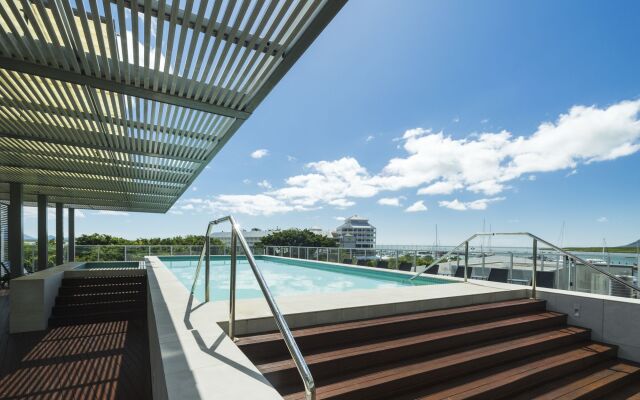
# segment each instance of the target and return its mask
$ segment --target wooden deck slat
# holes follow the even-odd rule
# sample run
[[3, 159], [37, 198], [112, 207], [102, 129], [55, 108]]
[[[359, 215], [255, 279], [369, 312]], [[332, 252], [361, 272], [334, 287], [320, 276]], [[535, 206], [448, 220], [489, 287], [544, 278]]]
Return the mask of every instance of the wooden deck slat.
[[136, 319], [63, 326], [49, 329], [45, 331], [10, 335], [8, 331], [9, 298], [6, 292], [0, 298], [0, 399], [52, 398], [75, 399], [151, 399], [151, 386], [146, 319]]
[[[360, 374], [350, 379], [342, 379], [337, 382], [318, 387], [318, 398], [373, 398], [375, 392], [381, 393], [382, 388], [388, 393], [399, 388], [403, 390], [410, 390], [412, 386], [433, 383], [452, 377], [454, 372], [459, 375], [470, 372], [479, 368], [487, 368], [522, 357], [545, 351], [584, 340], [588, 331], [581, 328], [569, 328], [546, 331], [509, 340], [500, 340], [490, 345], [480, 346], [464, 351], [457, 351], [437, 357], [425, 357], [380, 367], [368, 373]], [[302, 393], [296, 393], [284, 397], [288, 399], [304, 398]]]
[[[501, 338], [556, 327], [560, 327], [566, 323], [566, 315], [547, 312], [491, 321], [483, 323], [461, 326], [420, 334], [388, 339], [311, 354], [306, 354], [305, 359], [316, 381], [321, 384], [326, 377], [345, 374], [377, 364], [387, 364], [453, 349], [459, 349]], [[279, 385], [294, 384], [300, 380], [293, 360], [287, 359], [280, 361], [258, 365], [258, 369], [273, 383]]]

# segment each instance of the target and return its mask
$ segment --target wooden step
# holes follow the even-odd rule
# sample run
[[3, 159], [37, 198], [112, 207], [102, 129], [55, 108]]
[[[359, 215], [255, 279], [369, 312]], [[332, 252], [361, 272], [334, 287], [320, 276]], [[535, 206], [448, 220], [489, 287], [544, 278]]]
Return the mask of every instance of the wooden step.
[[93, 277], [71, 278], [64, 278], [62, 281], [62, 285], [67, 287], [74, 286], [78, 286], [110, 284], [135, 283], [146, 283], [146, 277], [142, 275], [138, 276], [101, 276]]
[[139, 308], [144, 307], [144, 301], [140, 299], [133, 300], [122, 300], [81, 304], [61, 305], [57, 305], [52, 308], [52, 316], [77, 316], [85, 314], [115, 311], [119, 312], [128, 310], [132, 308]]
[[127, 291], [144, 291], [146, 290], [144, 282], [106, 283], [104, 284], [88, 282], [86, 284], [82, 285], [65, 286], [63, 281], [63, 285], [59, 288], [58, 295], [65, 296], [79, 294], [88, 294], [113, 293]]
[[527, 358], [452, 380], [448, 380], [440, 384], [404, 396], [401, 400], [416, 399], [427, 400], [456, 399], [492, 399], [511, 398], [518, 393], [545, 383], [559, 376], [563, 376], [596, 365], [600, 368], [610, 365], [616, 354], [616, 347], [592, 342], [572, 348], [562, 348], [543, 354]]
[[[305, 354], [305, 359], [316, 381], [336, 375], [346, 374], [376, 365], [383, 365], [438, 352], [467, 346], [501, 338], [554, 327], [560, 327], [566, 323], [566, 315], [552, 312], [541, 312], [543, 313], [528, 314], [479, 323], [419, 334], [404, 335], [394, 338], [384, 338], [354, 346], [318, 351], [312, 354]], [[291, 357], [287, 355], [285, 359], [256, 365], [258, 369], [274, 386], [284, 386], [294, 384], [300, 380], [299, 374]]]
[[83, 324], [88, 324], [100, 322], [134, 320], [145, 320], [147, 311], [145, 307], [136, 307], [123, 311], [112, 311], [88, 313], [77, 315], [53, 316], [48, 320], [49, 327]]
[[[522, 299], [516, 300], [429, 311], [371, 319], [297, 329], [292, 332], [303, 353], [307, 353], [315, 349], [331, 347], [342, 345], [357, 344], [383, 337], [389, 337], [416, 332], [424, 332], [449, 326], [527, 313], [545, 311], [546, 302], [539, 300]], [[247, 356], [255, 362], [260, 362], [273, 359], [288, 353], [280, 333], [268, 333], [239, 338], [236, 344], [240, 347]]]
[[127, 300], [145, 301], [146, 293], [142, 291], [127, 291], [129, 292], [105, 293], [91, 293], [77, 294], [62, 296], [57, 296], [56, 301], [56, 305], [77, 305], [104, 302]]
[[640, 400], [640, 380], [636, 378], [634, 382], [616, 391], [611, 393], [606, 396], [607, 400]]
[[613, 392], [621, 388], [630, 383], [637, 383], [640, 379], [640, 365], [628, 362], [617, 360], [607, 363], [572, 374], [568, 374], [561, 378], [531, 390], [523, 393], [515, 398], [522, 400], [529, 399], [549, 400], [556, 399], [570, 400], [573, 399], [597, 399], [604, 398], [608, 399], [612, 398]]
[[[591, 331], [573, 326], [560, 329], [548, 330], [505, 340], [497, 340], [483, 345], [464, 348], [432, 356], [421, 357], [392, 364], [379, 366], [324, 382], [319, 379], [317, 392], [318, 399], [372, 399], [390, 398], [402, 392], [420, 389], [443, 381], [497, 366], [506, 363], [588, 340]], [[299, 386], [292, 388], [280, 388], [280, 393], [285, 395], [286, 399], [304, 399], [304, 394]]]

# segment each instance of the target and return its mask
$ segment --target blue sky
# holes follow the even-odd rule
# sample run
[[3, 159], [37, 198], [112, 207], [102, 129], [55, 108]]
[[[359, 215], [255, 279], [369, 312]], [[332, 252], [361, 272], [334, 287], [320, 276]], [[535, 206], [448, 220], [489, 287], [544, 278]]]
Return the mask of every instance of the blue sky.
[[[378, 230], [379, 244], [433, 244], [434, 226], [438, 224], [441, 243], [453, 244], [482, 229], [483, 221], [495, 231], [530, 231], [555, 242], [565, 221], [564, 244], [601, 244], [604, 237], [610, 245], [625, 244], [640, 238], [638, 203], [640, 196], [640, 3], [636, 1], [601, 2], [593, 1], [397, 1], [351, 0], [168, 214], [104, 214], [84, 210], [76, 221], [78, 233], [101, 232], [133, 238], [202, 232], [208, 219], [232, 212], [244, 227], [305, 227], [336, 228], [341, 217], [357, 214], [369, 217]], [[28, 210], [25, 225], [26, 233], [36, 233], [34, 213]]]

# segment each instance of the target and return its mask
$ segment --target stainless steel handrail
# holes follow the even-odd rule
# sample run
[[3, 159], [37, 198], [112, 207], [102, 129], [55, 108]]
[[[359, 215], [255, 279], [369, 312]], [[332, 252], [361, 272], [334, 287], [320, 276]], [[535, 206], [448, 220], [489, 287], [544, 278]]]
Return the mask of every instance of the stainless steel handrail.
[[599, 268], [590, 262], [557, 246], [539, 237], [528, 232], [496, 232], [492, 233], [476, 233], [464, 241], [447, 253], [433, 262], [422, 271], [418, 272], [409, 279], [412, 280], [418, 277], [428, 269], [446, 259], [464, 244], [465, 248], [465, 282], [467, 279], [468, 257], [468, 243], [477, 237], [488, 236], [525, 236], [533, 239], [533, 258], [532, 293], [532, 297], [535, 297], [536, 284], [535, 279], [537, 263], [537, 252], [538, 242], [542, 243], [556, 251], [578, 262], [591, 268], [596, 271], [605, 275], [611, 279], [639, 293], [640, 293], [640, 287], [636, 286], [625, 281], [610, 273]]
[[229, 326], [228, 332], [230, 337], [234, 340], [235, 322], [236, 278], [237, 248], [237, 240], [244, 251], [246, 257], [272, 313], [275, 319], [277, 327], [282, 335], [286, 345], [303, 381], [307, 400], [315, 400], [316, 387], [310, 371], [287, 323], [272, 295], [261, 272], [258, 268], [253, 254], [235, 220], [231, 215], [209, 222], [205, 238], [205, 245], [201, 253], [191, 291], [193, 296], [203, 260], [205, 258], [206, 271], [205, 294], [205, 301], [209, 301], [209, 281], [208, 277], [210, 258], [208, 254], [209, 237], [213, 226], [226, 221], [230, 222], [232, 230], [231, 270]]

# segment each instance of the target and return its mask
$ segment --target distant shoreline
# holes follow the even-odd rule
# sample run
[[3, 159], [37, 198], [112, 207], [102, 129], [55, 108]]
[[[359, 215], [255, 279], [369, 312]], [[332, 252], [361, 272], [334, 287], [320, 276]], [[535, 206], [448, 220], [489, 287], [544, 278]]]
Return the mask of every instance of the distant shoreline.
[[[636, 254], [637, 250], [635, 247], [606, 247], [604, 252], [611, 253], [631, 253]], [[568, 247], [563, 250], [578, 252], [594, 252], [599, 253], [603, 251], [602, 247]]]

